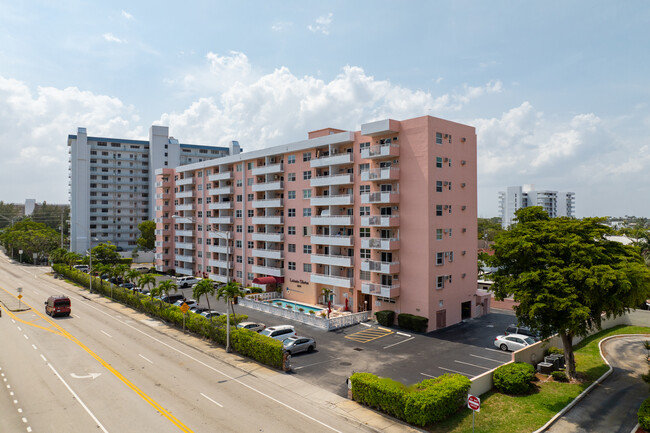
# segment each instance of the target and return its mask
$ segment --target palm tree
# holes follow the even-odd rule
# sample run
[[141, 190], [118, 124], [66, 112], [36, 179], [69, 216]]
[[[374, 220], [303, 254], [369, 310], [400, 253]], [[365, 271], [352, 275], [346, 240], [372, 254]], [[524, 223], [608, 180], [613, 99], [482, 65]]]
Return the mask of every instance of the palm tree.
[[138, 286], [148, 288], [151, 292], [152, 288], [152, 285], [155, 285], [155, 278], [153, 275], [149, 274], [144, 274], [138, 278]]
[[[216, 299], [219, 300], [222, 298], [225, 298], [227, 304], [229, 300], [234, 299], [244, 294], [239, 283], [234, 281], [231, 281], [226, 284], [221, 286], [217, 290], [217, 294]], [[235, 314], [234, 309], [234, 305], [231, 301], [231, 306], [233, 318]]]
[[[215, 292], [214, 281], [210, 279], [203, 279], [196, 284], [195, 284], [193, 288], [192, 295], [198, 302], [201, 296], [205, 296], [208, 307], [210, 311], [209, 296], [213, 296]], [[210, 321], [212, 321], [212, 317], [210, 317]]]
[[135, 283], [141, 274], [137, 270], [133, 269], [131, 269], [126, 272], [125, 276], [125, 280], [128, 282], [132, 283], [136, 284]]
[[[149, 294], [151, 302], [153, 303], [154, 297], [159, 296], [160, 296], [161, 292], [161, 291], [160, 287], [154, 287], [150, 289]], [[162, 302], [161, 300], [161, 304], [162, 306]]]
[[72, 266], [79, 261], [82, 260], [82, 256], [80, 254], [73, 252], [68, 252], [63, 257], [65, 261], [68, 265], [71, 270]]
[[129, 266], [125, 264], [120, 264], [116, 266], [115, 266], [113, 271], [114, 275], [114, 276], [117, 280], [119, 282], [120, 278], [123, 282], [124, 280], [125, 275], [129, 270]]
[[168, 296], [171, 291], [177, 292], [178, 288], [178, 287], [174, 282], [173, 280], [164, 280], [164, 281], [159, 282], [158, 287], [163, 295]]
[[329, 298], [333, 291], [332, 289], [324, 288], [322, 288], [322, 292], [324, 301], [324, 305], [327, 305]]

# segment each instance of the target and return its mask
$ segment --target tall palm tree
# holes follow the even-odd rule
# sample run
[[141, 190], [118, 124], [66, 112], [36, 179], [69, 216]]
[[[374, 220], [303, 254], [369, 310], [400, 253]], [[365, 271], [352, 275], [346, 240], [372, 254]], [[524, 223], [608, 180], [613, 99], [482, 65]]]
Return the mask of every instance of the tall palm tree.
[[164, 281], [159, 282], [158, 287], [161, 291], [161, 292], [164, 296], [168, 296], [171, 291], [177, 292], [178, 288], [178, 287], [173, 280], [164, 280]]
[[[242, 291], [240, 283], [233, 281], [231, 281], [226, 284], [221, 286], [217, 290], [217, 294], [216, 299], [219, 300], [222, 298], [225, 298], [227, 304], [231, 300], [244, 295], [244, 292]], [[234, 308], [234, 303], [230, 302], [233, 316], [235, 315]]]
[[[201, 296], [205, 296], [208, 306], [208, 310], [210, 310], [209, 297], [214, 295], [215, 291], [214, 281], [210, 279], [203, 279], [193, 286], [192, 295], [199, 302]], [[210, 321], [212, 321], [212, 317], [210, 317]]]
[[134, 269], [131, 269], [126, 272], [125, 276], [125, 280], [128, 282], [132, 283], [136, 284], [135, 283], [140, 276], [141, 275], [138, 271]]
[[114, 277], [115, 277], [119, 283], [120, 278], [123, 282], [124, 280], [125, 274], [130, 270], [129, 266], [125, 264], [120, 264], [115, 266], [114, 267]]
[[155, 278], [153, 275], [149, 274], [144, 274], [139, 277], [138, 282], [138, 286], [143, 287], [145, 287], [151, 291], [152, 290], [152, 286], [155, 285]]

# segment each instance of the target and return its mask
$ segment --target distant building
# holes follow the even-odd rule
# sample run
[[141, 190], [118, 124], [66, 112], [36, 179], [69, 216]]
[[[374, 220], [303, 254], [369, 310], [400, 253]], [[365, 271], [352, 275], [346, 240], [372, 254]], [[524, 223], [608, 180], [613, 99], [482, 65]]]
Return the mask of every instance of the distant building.
[[36, 200], [34, 199], [26, 199], [25, 202], [24, 208], [24, 212], [25, 216], [31, 216], [34, 211], [36, 204]]
[[534, 206], [541, 206], [548, 214], [551, 218], [564, 216], [575, 217], [575, 192], [563, 192], [547, 190], [536, 191], [534, 184], [524, 184], [526, 185], [508, 187], [506, 191], [499, 192], [499, 208], [501, 216], [502, 227], [507, 228], [514, 222], [515, 212], [519, 209]]
[[228, 147], [216, 147], [201, 145], [184, 144], [169, 136], [168, 127], [153, 125], [149, 131], [149, 140], [136, 140], [117, 138], [91, 137], [87, 135], [86, 128], [78, 128], [77, 135], [68, 135], [68, 142], [70, 157], [70, 250], [79, 253], [86, 251], [92, 238], [93, 244], [110, 241], [120, 249], [129, 250], [134, 249], [139, 234], [138, 225], [144, 221], [154, 219], [154, 170], [161, 168], [173, 168], [187, 164], [200, 162], [240, 152], [239, 144], [235, 141]]

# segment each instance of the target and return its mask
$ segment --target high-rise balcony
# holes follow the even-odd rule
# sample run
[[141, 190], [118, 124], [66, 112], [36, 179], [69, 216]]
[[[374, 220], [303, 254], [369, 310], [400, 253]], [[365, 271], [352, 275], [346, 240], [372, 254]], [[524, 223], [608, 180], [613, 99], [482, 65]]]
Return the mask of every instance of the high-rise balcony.
[[186, 191], [182, 191], [175, 194], [176, 196], [176, 198], [189, 198], [194, 197], [194, 190], [190, 190]]
[[209, 189], [208, 192], [209, 195], [228, 195], [233, 194], [234, 190], [233, 186], [222, 186], [224, 187], [220, 187]]
[[280, 233], [259, 233], [257, 232], [252, 234], [252, 237], [253, 241], [277, 242], [283, 242], [284, 240], [284, 234]]
[[190, 211], [194, 209], [194, 204], [180, 204], [176, 206], [176, 210], [179, 211]]
[[228, 283], [229, 281], [229, 276], [225, 275], [217, 274], [210, 273], [212, 274], [209, 274], [209, 278], [214, 281], [224, 283]]
[[214, 181], [227, 180], [231, 180], [233, 176], [233, 175], [232, 171], [227, 171], [223, 172], [212, 174], [208, 176], [208, 181], [212, 182]]
[[252, 203], [252, 207], [255, 208], [276, 208], [283, 207], [283, 200], [280, 198], [270, 198], [272, 199], [253, 200]]
[[310, 282], [318, 284], [330, 285], [332, 286], [346, 288], [352, 288], [353, 286], [354, 279], [345, 277], [332, 275], [322, 274], [318, 274], [312, 273], [310, 276]]
[[194, 245], [193, 243], [183, 242], [177, 242], [174, 244], [176, 248], [182, 249], [186, 249], [192, 250], [194, 249]]
[[341, 174], [325, 176], [318, 176], [310, 178], [310, 186], [313, 187], [334, 186], [343, 185], [348, 185], [353, 183], [354, 181], [353, 175], [349, 173], [344, 173], [346, 174]]
[[400, 294], [400, 288], [399, 284], [389, 285], [383, 285], [371, 283], [362, 283], [361, 288], [361, 292], [365, 294], [382, 297], [389, 298], [397, 298]]
[[279, 249], [252, 249], [252, 257], [260, 257], [264, 258], [282, 260], [284, 257], [283, 250]]
[[386, 168], [379, 168], [371, 170], [361, 172], [361, 181], [382, 181], [399, 180], [399, 168], [388, 167]]
[[367, 148], [362, 149], [361, 154], [362, 159], [392, 158], [399, 157], [399, 145], [392, 143], [390, 144], [386, 144], [374, 145]]
[[346, 226], [353, 225], [353, 216], [349, 215], [336, 215], [334, 216], [321, 216], [311, 217], [311, 225], [332, 226]]
[[193, 263], [194, 261], [194, 257], [189, 255], [180, 255], [178, 254], [174, 256], [175, 260], [180, 262]]
[[399, 239], [392, 238], [388, 239], [380, 238], [361, 238], [361, 248], [367, 249], [386, 250], [396, 250], [400, 248], [400, 243]]
[[271, 181], [273, 182], [268, 182], [256, 183], [252, 185], [251, 190], [254, 192], [272, 191], [279, 190], [284, 190], [284, 182], [280, 181]]
[[361, 226], [368, 227], [396, 227], [400, 225], [400, 219], [398, 215], [394, 215], [382, 216], [374, 215], [376, 216], [367, 216], [361, 217]]
[[350, 247], [354, 245], [354, 237], [349, 236], [333, 235], [311, 235], [311, 244], [318, 245], [341, 246]]
[[209, 203], [208, 205], [208, 209], [212, 210], [216, 210], [233, 209], [233, 202], [229, 201], [224, 201], [226, 202], [217, 202]]
[[379, 261], [365, 260], [361, 262], [361, 270], [366, 271], [375, 272], [385, 274], [394, 274], [399, 273], [400, 267], [400, 262], [385, 262]]
[[384, 204], [399, 203], [399, 193], [392, 191], [390, 192], [374, 192], [361, 194], [361, 204]]
[[231, 269], [232, 267], [232, 263], [231, 261], [221, 260], [210, 259], [209, 261], [208, 259], [208, 265], [214, 267], [225, 269]]
[[176, 223], [183, 224], [190, 224], [194, 223], [194, 219], [192, 217], [188, 217], [178, 216], [180, 217], [175, 217], [174, 220]]
[[207, 231], [209, 238], [213, 238], [232, 239], [232, 232], [228, 231], [211, 230], [213, 231]]
[[312, 196], [310, 200], [310, 206], [325, 206], [348, 205], [353, 205], [353, 194], [344, 194], [342, 195], [330, 195], [316, 196]]
[[175, 272], [176, 274], [192, 276], [193, 274], [193, 269], [191, 268], [179, 267], [175, 267]]
[[280, 173], [283, 173], [284, 169], [283, 168], [283, 164], [279, 163], [281, 164], [275, 164], [257, 167], [256, 167], [251, 170], [251, 174], [254, 176], [260, 175]]
[[194, 236], [194, 232], [191, 230], [175, 230], [175, 235], [180, 236], [192, 237]]
[[181, 185], [189, 185], [193, 183], [194, 181], [194, 177], [189, 177], [181, 179], [175, 181], [176, 185], [180, 186]]
[[284, 272], [283, 268], [278, 267], [262, 266], [258, 265], [254, 265], [250, 268], [253, 273], [266, 275], [278, 277], [284, 277]]
[[259, 216], [257, 217], [253, 217], [252, 220], [252, 224], [257, 225], [282, 225], [283, 223], [283, 217], [281, 216]]
[[209, 245], [208, 247], [208, 251], [213, 253], [228, 254], [232, 254], [232, 248], [228, 246], [216, 245]]
[[312, 254], [311, 253], [310, 260], [312, 264], [320, 264], [333, 266], [350, 267], [354, 266], [354, 257], [350, 256], [336, 255]]
[[210, 224], [232, 224], [233, 222], [233, 217], [231, 216], [220, 216], [218, 217], [213, 217], [207, 218], [207, 222]]
[[338, 165], [349, 164], [353, 162], [353, 152], [347, 152], [319, 158], [310, 160], [310, 167], [313, 168], [333, 166]]

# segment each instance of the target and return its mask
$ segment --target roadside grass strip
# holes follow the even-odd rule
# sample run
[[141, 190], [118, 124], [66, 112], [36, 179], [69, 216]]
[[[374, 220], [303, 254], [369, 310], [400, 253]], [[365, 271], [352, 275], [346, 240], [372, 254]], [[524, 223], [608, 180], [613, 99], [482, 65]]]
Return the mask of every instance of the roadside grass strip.
[[388, 329], [377, 327], [379, 328], [372, 328], [356, 332], [356, 333], [343, 337], [360, 343], [365, 343], [390, 335], [394, 333], [394, 332]]

